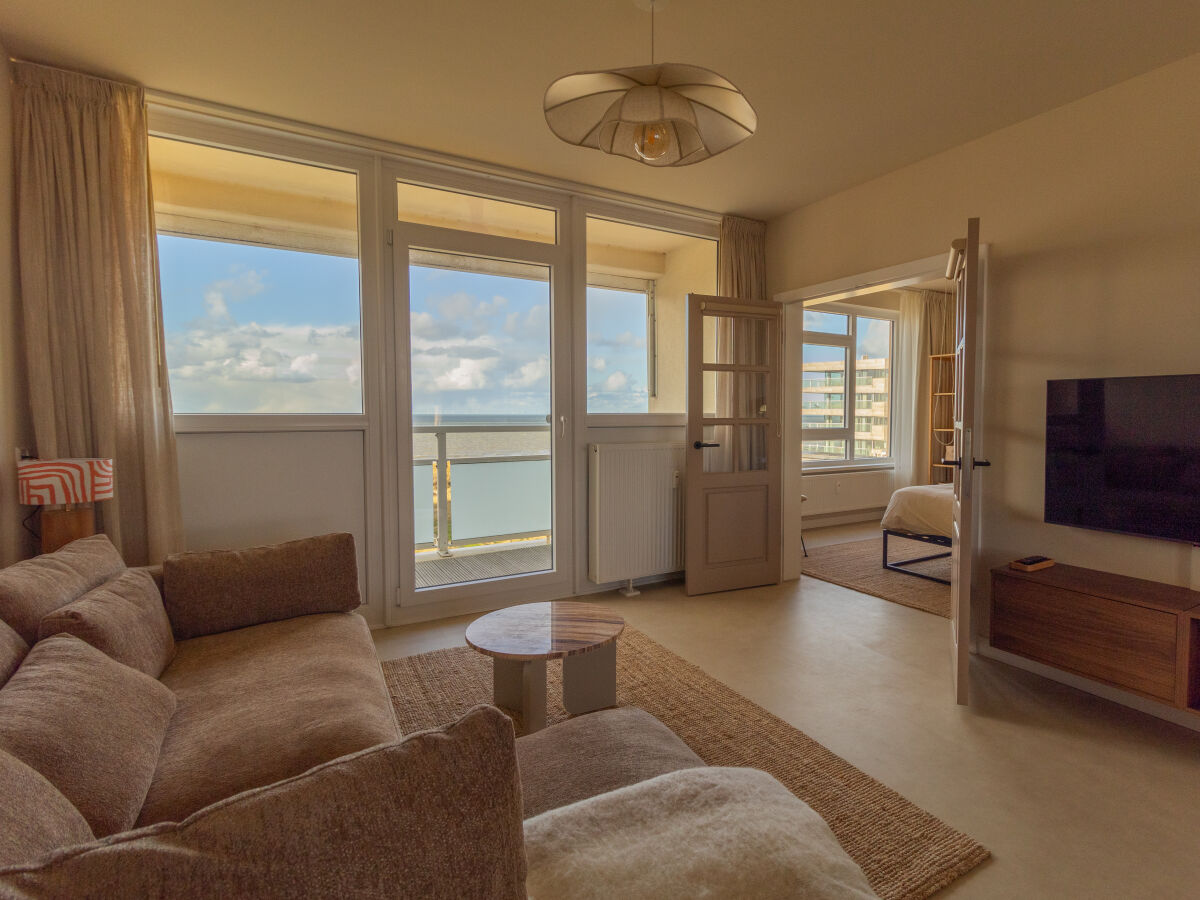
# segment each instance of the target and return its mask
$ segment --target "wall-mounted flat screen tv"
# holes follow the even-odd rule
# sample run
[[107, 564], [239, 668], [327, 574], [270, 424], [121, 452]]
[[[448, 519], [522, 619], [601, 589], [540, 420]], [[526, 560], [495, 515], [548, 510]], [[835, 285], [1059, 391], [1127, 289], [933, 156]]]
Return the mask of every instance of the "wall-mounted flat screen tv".
[[1200, 376], [1184, 375], [1056, 380], [1048, 381], [1046, 441], [1045, 522], [1200, 544]]

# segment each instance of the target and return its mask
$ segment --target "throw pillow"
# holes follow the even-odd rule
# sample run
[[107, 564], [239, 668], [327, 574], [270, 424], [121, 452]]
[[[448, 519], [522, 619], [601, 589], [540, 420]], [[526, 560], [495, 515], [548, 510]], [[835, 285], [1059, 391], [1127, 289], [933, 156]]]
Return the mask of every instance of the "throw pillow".
[[128, 569], [99, 587], [44, 617], [39, 625], [39, 638], [44, 639], [58, 633], [70, 634], [95, 647], [108, 656], [157, 679], [175, 656], [175, 644], [160, 593], [149, 573], [143, 569]]
[[95, 838], [80, 812], [43, 776], [10, 754], [0, 751], [0, 823], [0, 867], [22, 863], [34, 862], [51, 851], [62, 847], [90, 842]]
[[71, 542], [57, 551], [19, 562], [0, 570], [0, 618], [9, 624], [28, 644], [38, 641], [38, 626], [44, 616], [100, 585], [125, 568], [124, 561], [106, 535], [98, 534]]
[[0, 747], [43, 775], [80, 811], [97, 837], [125, 830], [134, 825], [155, 771], [162, 742], [176, 702], [172, 692], [156, 680], [114, 660], [74, 636], [56, 635], [36, 644], [0, 693]]
[[251, 790], [202, 809], [180, 823], [164, 823], [60, 852], [42, 863], [0, 870], [0, 895], [37, 896], [255, 898], [262, 900], [291, 900], [298, 897], [493, 898], [523, 900], [526, 896], [520, 796], [511, 720], [492, 707], [476, 707], [456, 723], [345, 756], [273, 785]]
[[17, 669], [30, 648], [23, 638], [4, 622], [0, 621], [0, 688], [4, 685]]
[[176, 638], [180, 640], [308, 614], [352, 611], [360, 605], [353, 535], [337, 533], [251, 549], [189, 552], [167, 557], [163, 569], [165, 606]]
[[704, 767], [677, 771], [535, 816], [524, 823], [528, 868], [527, 887], [530, 897], [619, 898], [626, 900], [655, 900], [662, 897], [705, 897], [806, 898], [810, 900], [864, 900], [876, 897], [860, 868], [844, 851], [824, 820], [769, 774], [755, 769]]

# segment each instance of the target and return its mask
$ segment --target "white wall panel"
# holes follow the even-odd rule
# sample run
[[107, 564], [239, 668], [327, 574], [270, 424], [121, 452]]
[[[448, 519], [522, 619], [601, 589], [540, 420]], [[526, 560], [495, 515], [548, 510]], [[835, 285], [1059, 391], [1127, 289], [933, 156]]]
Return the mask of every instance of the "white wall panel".
[[366, 578], [366, 522], [362, 432], [198, 433], [177, 435], [185, 544], [188, 549], [241, 548], [331, 532], [350, 532], [356, 540], [361, 590], [371, 608], [363, 610], [369, 621], [381, 621], [379, 597], [368, 597]]

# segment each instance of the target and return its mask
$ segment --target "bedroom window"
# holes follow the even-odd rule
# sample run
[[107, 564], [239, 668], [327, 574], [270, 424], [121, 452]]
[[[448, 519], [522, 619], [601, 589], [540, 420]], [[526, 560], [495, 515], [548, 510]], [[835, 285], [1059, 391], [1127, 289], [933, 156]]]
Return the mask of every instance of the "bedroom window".
[[891, 461], [891, 435], [894, 319], [885, 312], [862, 313], [804, 310], [804, 324], [801, 397], [803, 434], [802, 453], [806, 465], [824, 466], [879, 463]]

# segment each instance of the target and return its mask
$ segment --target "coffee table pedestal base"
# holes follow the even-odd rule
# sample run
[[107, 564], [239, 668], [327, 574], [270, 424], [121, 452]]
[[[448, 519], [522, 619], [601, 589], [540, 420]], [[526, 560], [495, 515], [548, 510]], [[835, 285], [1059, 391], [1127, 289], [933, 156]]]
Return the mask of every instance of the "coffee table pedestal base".
[[518, 710], [522, 713], [527, 733], [532, 733], [546, 727], [546, 660], [521, 661], [493, 658], [494, 703], [498, 706]]
[[[568, 713], [576, 715], [616, 706], [616, 642], [612, 641], [601, 648], [563, 657], [563, 704]], [[546, 726], [546, 662], [542, 660], [523, 661], [493, 658], [493, 695], [495, 705], [521, 711], [527, 733], [537, 732]]]
[[568, 713], [579, 714], [616, 706], [616, 640], [601, 647], [584, 653], [563, 657], [563, 704]]

